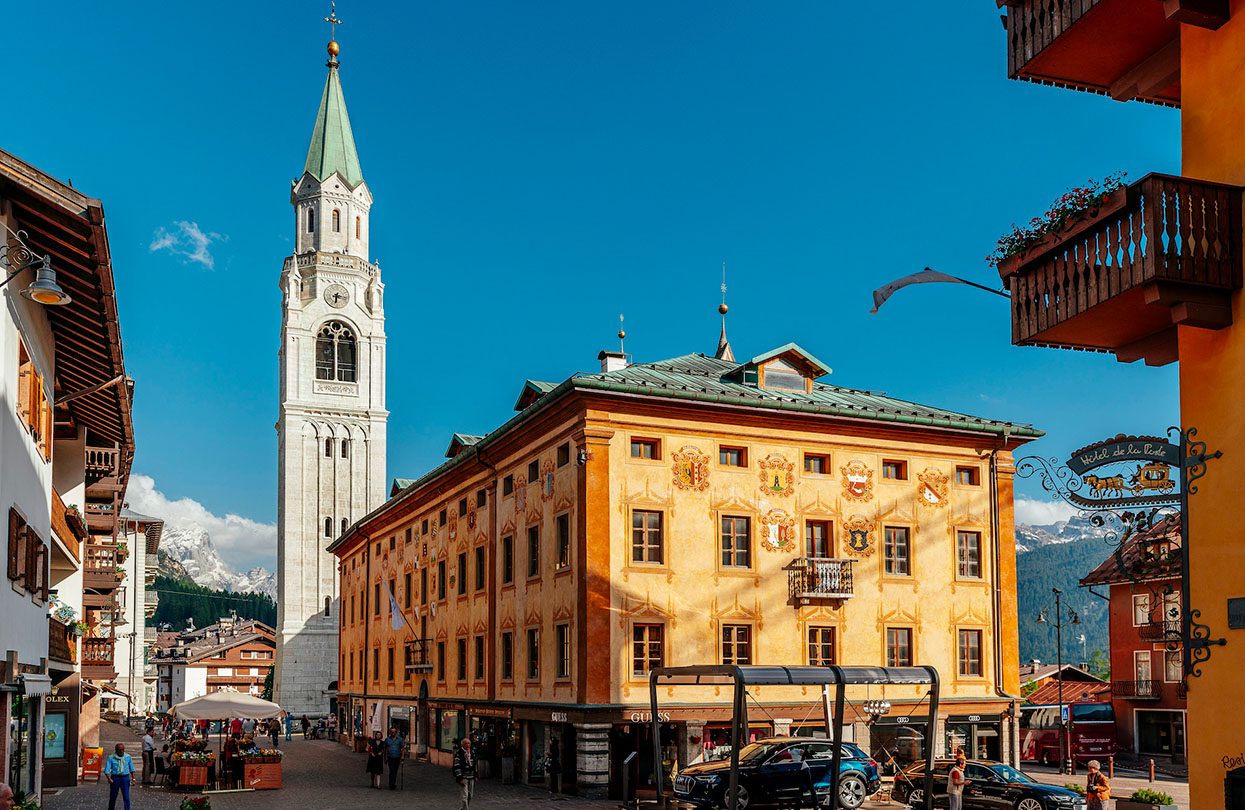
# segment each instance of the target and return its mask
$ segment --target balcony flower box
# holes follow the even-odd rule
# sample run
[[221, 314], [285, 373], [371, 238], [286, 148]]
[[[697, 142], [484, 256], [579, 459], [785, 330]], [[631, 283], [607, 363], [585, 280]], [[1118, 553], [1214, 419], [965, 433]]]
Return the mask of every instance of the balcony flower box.
[[1045, 233], [1039, 240], [1023, 250], [1013, 255], [999, 260], [997, 266], [1000, 276], [1004, 281], [1019, 272], [1021, 267], [1042, 255], [1073, 239], [1087, 230], [1096, 226], [1104, 219], [1121, 211], [1127, 203], [1128, 187], [1119, 187], [1107, 193], [1097, 205], [1079, 212], [1071, 216], [1058, 227]]

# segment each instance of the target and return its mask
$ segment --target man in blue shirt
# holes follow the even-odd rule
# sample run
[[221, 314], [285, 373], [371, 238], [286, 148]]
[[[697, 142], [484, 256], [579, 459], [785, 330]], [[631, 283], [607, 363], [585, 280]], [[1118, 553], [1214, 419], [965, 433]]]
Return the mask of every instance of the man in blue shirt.
[[404, 751], [406, 742], [404, 738], [398, 734], [396, 727], [390, 727], [388, 737], [384, 740], [389, 771], [389, 790], [396, 790], [397, 777]]
[[121, 742], [115, 745], [114, 754], [110, 755], [105, 762], [104, 773], [110, 785], [110, 798], [108, 810], [115, 810], [118, 791], [122, 794], [124, 799], [124, 810], [131, 810], [130, 795], [131, 778], [136, 769], [131, 756], [125, 753], [125, 746]]

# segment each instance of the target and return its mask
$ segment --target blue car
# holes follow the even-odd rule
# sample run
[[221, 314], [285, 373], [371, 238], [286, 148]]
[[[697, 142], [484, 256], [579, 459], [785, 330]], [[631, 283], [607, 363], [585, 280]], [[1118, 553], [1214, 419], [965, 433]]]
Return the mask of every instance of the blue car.
[[[738, 792], [738, 810], [755, 807], [785, 805], [819, 806], [829, 810], [834, 807], [830, 800], [830, 773], [833, 761], [833, 743], [829, 740], [800, 737], [774, 737], [752, 743], [739, 751]], [[674, 783], [675, 800], [705, 807], [731, 808], [728, 796], [730, 763], [728, 759], [687, 766], [677, 776]], [[881, 787], [877, 763], [858, 747], [850, 743], [843, 743], [837, 807], [855, 810]]]

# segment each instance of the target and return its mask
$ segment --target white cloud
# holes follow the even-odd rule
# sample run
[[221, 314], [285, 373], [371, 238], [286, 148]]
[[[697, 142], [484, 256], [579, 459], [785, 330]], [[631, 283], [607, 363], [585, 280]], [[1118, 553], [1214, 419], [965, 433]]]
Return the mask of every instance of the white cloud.
[[199, 263], [208, 269], [214, 269], [214, 258], [210, 250], [212, 242], [223, 241], [227, 238], [220, 233], [203, 231], [197, 222], [183, 221], [175, 221], [174, 226], [175, 230], [169, 230], [162, 226], [157, 228], [149, 247], [150, 253], [164, 250], [181, 257], [183, 261]]
[[1065, 502], [1053, 500], [1042, 500], [1026, 498], [1018, 498], [1015, 502], [1015, 520], [1017, 524], [1044, 526], [1067, 520], [1076, 514], [1077, 510]]
[[173, 500], [160, 491], [150, 476], [135, 474], [130, 479], [126, 499], [130, 509], [145, 515], [165, 519], [167, 527], [182, 527], [197, 526], [207, 531], [222, 558], [241, 572], [261, 564], [270, 571], [275, 569], [276, 546], [276, 524], [262, 523], [231, 513], [222, 516], [211, 512], [199, 502], [188, 497]]

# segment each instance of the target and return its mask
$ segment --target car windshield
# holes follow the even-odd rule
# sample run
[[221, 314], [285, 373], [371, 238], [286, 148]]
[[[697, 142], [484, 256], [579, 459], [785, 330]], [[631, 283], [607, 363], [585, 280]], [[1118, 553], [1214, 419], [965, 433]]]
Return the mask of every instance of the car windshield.
[[744, 762], [764, 758], [779, 747], [773, 744], [753, 743], [740, 750], [739, 757], [739, 761]]
[[1006, 765], [999, 764], [991, 766], [991, 769], [1001, 778], [1005, 781], [1011, 783], [1034, 783], [1033, 779], [1020, 771]]

